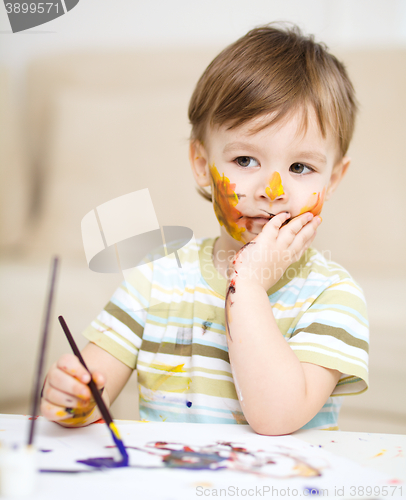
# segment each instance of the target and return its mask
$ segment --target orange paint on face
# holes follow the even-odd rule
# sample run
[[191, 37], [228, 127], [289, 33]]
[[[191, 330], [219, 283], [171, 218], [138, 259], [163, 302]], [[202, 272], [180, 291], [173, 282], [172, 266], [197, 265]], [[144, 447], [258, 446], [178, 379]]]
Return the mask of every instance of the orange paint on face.
[[284, 192], [280, 175], [278, 172], [274, 172], [271, 177], [269, 182], [269, 186], [266, 187], [266, 193], [273, 202], [278, 196], [280, 196], [284, 194]]
[[230, 183], [230, 181], [225, 175], [221, 176], [214, 164], [210, 167], [210, 171], [213, 182], [213, 193], [214, 211], [219, 222], [227, 231], [232, 237], [238, 241], [242, 240], [241, 235], [246, 229], [237, 225], [242, 216], [241, 212], [234, 207], [238, 204], [238, 197], [234, 190], [236, 185]]
[[[315, 216], [319, 215], [321, 213], [324, 201], [325, 195], [325, 188], [322, 189], [324, 190], [320, 193], [313, 193], [306, 206], [302, 208], [299, 214], [300, 215], [306, 212], [310, 212]], [[317, 194], [317, 198], [315, 202], [314, 198]]]

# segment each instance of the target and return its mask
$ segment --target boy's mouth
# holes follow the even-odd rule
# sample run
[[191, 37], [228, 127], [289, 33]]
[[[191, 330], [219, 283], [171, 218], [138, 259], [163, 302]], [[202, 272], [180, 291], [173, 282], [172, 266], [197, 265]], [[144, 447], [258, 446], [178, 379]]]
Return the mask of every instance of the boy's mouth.
[[[264, 225], [270, 221], [276, 214], [269, 213], [264, 211], [266, 215], [261, 214], [256, 216], [241, 216], [240, 219], [246, 219], [247, 225], [250, 226], [246, 228], [249, 230], [249, 229], [254, 223], [260, 225]], [[290, 222], [293, 218], [294, 217], [291, 217], [283, 223], [281, 227], [282, 227]]]

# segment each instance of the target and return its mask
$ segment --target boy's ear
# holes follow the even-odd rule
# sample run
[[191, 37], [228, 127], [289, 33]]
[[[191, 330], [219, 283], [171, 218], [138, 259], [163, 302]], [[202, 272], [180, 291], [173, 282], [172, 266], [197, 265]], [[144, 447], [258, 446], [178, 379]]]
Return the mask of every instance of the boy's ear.
[[194, 177], [197, 183], [201, 187], [206, 187], [211, 185], [210, 182], [211, 180], [209, 171], [208, 156], [206, 150], [201, 142], [197, 140], [191, 140], [189, 147], [189, 159], [192, 169]]
[[351, 162], [351, 158], [345, 156], [335, 164], [333, 168], [329, 184], [327, 188], [326, 197], [325, 195], [325, 200], [328, 200], [336, 189], [345, 175]]

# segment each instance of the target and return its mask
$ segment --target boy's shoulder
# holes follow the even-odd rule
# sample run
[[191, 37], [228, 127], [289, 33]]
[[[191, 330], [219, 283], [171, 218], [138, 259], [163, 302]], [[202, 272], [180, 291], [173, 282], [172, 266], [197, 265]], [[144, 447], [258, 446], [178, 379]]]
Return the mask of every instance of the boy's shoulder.
[[305, 252], [303, 266], [305, 276], [311, 273], [316, 273], [327, 278], [332, 278], [340, 280], [350, 280], [354, 281], [350, 273], [341, 265], [331, 259], [331, 251], [325, 251], [321, 252], [315, 248], [311, 247]]
[[335, 295], [350, 292], [350, 294], [358, 297], [363, 301], [365, 300], [362, 289], [349, 272], [342, 266], [334, 261], [330, 260], [330, 252], [321, 252], [311, 246], [299, 260], [288, 268], [283, 276], [274, 289], [268, 290], [268, 295], [279, 291], [278, 295], [286, 290], [292, 293], [294, 289], [298, 295], [308, 294], [312, 296], [317, 296], [328, 290], [331, 296], [333, 291]]

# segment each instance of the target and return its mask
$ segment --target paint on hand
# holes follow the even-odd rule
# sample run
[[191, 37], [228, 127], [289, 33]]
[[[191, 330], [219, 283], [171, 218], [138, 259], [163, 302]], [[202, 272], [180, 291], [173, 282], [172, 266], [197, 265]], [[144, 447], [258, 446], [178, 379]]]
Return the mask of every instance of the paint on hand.
[[63, 418], [63, 423], [65, 424], [77, 426], [82, 426], [88, 423], [93, 412], [96, 408], [96, 405], [93, 399], [89, 403], [90, 407], [82, 409], [78, 408], [70, 408], [68, 407], [63, 410], [58, 410], [55, 416], [62, 417], [66, 416], [68, 418]]
[[[315, 216], [319, 215], [321, 213], [324, 201], [325, 195], [325, 187], [324, 187], [322, 192], [320, 193], [313, 193], [308, 202], [301, 210], [299, 214], [300, 215], [306, 212], [310, 212], [311, 213]], [[317, 196], [316, 200], [315, 196]]]
[[242, 218], [241, 212], [235, 208], [238, 203], [238, 197], [234, 190], [236, 185], [230, 183], [230, 181], [225, 175], [221, 176], [214, 164], [210, 168], [210, 172], [213, 184], [213, 196], [214, 210], [219, 223], [224, 226], [229, 235], [238, 241], [242, 241], [242, 234], [246, 229], [238, 225], [238, 221]]
[[277, 172], [273, 172], [273, 173], [269, 181], [269, 185], [265, 188], [266, 193], [271, 200], [272, 201], [273, 201], [278, 197], [284, 194], [284, 192], [281, 180], [280, 174]]

